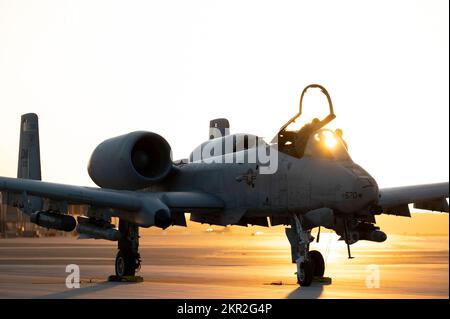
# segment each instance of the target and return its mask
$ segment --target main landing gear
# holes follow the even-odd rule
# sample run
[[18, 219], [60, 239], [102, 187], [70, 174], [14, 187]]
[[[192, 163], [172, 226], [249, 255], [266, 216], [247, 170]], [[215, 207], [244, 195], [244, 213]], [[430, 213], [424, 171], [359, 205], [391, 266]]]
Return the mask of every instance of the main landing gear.
[[297, 264], [297, 281], [300, 286], [310, 286], [314, 278], [322, 278], [325, 271], [325, 265], [323, 256], [320, 252], [314, 250], [310, 251], [309, 248], [310, 244], [314, 239], [311, 235], [311, 230], [303, 230], [301, 223], [297, 215], [293, 215], [293, 220], [290, 228], [285, 229], [286, 234], [291, 245], [291, 250], [292, 262]]
[[119, 250], [116, 257], [115, 265], [115, 269], [116, 277], [119, 278], [130, 276], [135, 276], [136, 272], [140, 269], [141, 262], [140, 255], [138, 251], [139, 245], [139, 227], [135, 225], [122, 220], [119, 220], [119, 231], [121, 236], [118, 242], [118, 248]]

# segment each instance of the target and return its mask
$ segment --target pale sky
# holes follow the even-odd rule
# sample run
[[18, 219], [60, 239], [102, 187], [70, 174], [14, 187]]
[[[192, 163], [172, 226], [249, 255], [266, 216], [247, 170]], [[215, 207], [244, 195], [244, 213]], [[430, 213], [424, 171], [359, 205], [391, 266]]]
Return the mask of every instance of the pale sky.
[[44, 181], [93, 186], [86, 169], [89, 157], [96, 145], [106, 138], [136, 130], [147, 130], [159, 133], [171, 144], [175, 158], [186, 158], [194, 147], [207, 138], [209, 120], [216, 117], [229, 117], [232, 132], [248, 132], [271, 139], [277, 131], [297, 110], [301, 89], [311, 83], [322, 83], [331, 94], [338, 118], [334, 124], [342, 128], [353, 159], [371, 173], [382, 187], [448, 181], [449, 173], [449, 0], [397, 1], [174, 1], [97, 1], [50, 1], [0, 0], [0, 176], [16, 176], [20, 114], [33, 111], [40, 116], [41, 154]]

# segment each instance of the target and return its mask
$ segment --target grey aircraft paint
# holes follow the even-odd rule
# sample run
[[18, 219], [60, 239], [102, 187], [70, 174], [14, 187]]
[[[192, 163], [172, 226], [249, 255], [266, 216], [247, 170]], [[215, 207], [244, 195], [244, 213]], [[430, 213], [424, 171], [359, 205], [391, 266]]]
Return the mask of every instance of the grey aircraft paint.
[[[387, 237], [376, 225], [376, 216], [382, 213], [409, 216], [408, 204], [414, 203], [417, 208], [448, 212], [449, 183], [444, 183], [380, 189], [373, 177], [353, 161], [347, 151], [347, 145], [338, 132], [323, 127], [335, 118], [329, 93], [320, 85], [309, 85], [302, 93], [299, 113], [284, 125], [270, 144], [251, 134], [229, 134], [229, 120], [217, 119], [210, 122], [209, 139], [198, 146], [192, 153], [189, 160], [171, 161], [171, 147], [164, 138], [153, 132], [138, 131], [106, 140], [95, 149], [89, 161], [89, 175], [100, 188], [92, 188], [41, 182], [38, 123], [37, 114], [22, 115], [18, 169], [18, 178], [0, 177], [0, 189], [3, 201], [8, 205], [17, 207], [39, 225], [50, 228], [72, 231], [77, 223], [67, 212], [67, 204], [83, 204], [89, 207], [87, 216], [79, 218], [77, 230], [82, 236], [118, 241], [119, 252], [116, 258], [116, 276], [134, 275], [140, 264], [138, 227], [168, 227], [172, 225], [186, 226], [185, 213], [190, 213], [192, 221], [220, 225], [258, 225], [262, 226], [287, 225], [286, 234], [291, 245], [292, 259], [297, 265], [297, 277], [300, 284], [307, 287], [315, 276], [323, 276], [324, 268], [323, 258], [319, 252], [309, 250], [309, 244], [313, 239], [310, 229], [321, 226], [334, 230], [347, 244], [350, 258], [350, 245], [360, 240], [384, 241]], [[327, 96], [331, 113], [323, 120], [316, 119], [298, 131], [288, 131], [287, 127], [301, 115], [303, 96], [309, 88], [319, 88]], [[118, 231], [111, 223], [111, 217], [119, 217]], [[332, 147], [327, 147], [328, 139], [332, 141]]]

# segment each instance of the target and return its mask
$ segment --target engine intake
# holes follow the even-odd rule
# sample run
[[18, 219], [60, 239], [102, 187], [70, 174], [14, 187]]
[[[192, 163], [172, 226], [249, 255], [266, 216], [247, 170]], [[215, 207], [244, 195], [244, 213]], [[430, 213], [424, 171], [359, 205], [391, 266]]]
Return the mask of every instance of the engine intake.
[[162, 137], [156, 133], [141, 131], [137, 131], [106, 140], [99, 145], [97, 147], [92, 154], [88, 166], [88, 172], [91, 178], [98, 186], [111, 189], [134, 190], [147, 187], [164, 179], [172, 169], [171, 149], [167, 141]]

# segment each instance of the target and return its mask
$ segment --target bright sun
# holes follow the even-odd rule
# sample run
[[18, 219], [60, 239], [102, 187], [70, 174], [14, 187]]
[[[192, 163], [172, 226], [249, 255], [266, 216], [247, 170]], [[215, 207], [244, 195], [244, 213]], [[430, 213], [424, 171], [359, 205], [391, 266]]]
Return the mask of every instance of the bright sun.
[[328, 131], [324, 131], [323, 133], [322, 131], [322, 137], [323, 135], [325, 145], [329, 148], [333, 148], [336, 146], [337, 142], [337, 140], [333, 133]]

